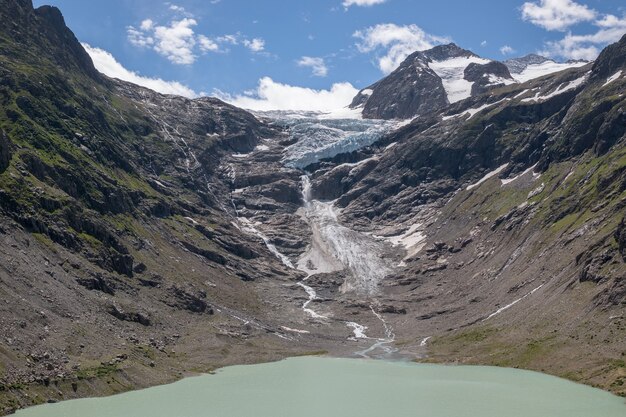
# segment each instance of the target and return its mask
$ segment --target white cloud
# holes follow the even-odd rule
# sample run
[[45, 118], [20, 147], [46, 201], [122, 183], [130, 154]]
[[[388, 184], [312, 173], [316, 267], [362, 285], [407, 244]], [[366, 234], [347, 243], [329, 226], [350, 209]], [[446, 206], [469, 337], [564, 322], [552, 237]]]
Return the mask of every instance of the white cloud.
[[170, 22], [169, 26], [155, 25], [151, 19], [146, 19], [142, 21], [139, 29], [132, 26], [127, 27], [128, 40], [134, 45], [141, 47], [150, 47], [160, 54], [176, 64], [187, 65], [195, 62], [196, 56], [193, 51], [196, 41], [193, 27], [197, 25], [197, 20], [190, 18], [186, 18], [179, 20], [174, 20]]
[[[154, 45], [154, 38], [146, 33], [149, 29], [143, 30], [138, 30], [132, 26], [127, 27], [127, 34], [129, 42], [134, 45], [138, 47], [149, 47]], [[147, 27], [152, 25], [152, 21], [149, 19], [147, 19], [142, 22], [141, 27]]]
[[555, 30], [562, 31], [579, 22], [590, 21], [596, 18], [597, 12], [585, 5], [577, 3], [571, 0], [540, 0], [539, 3], [533, 2], [527, 2], [523, 4], [521, 8], [523, 20], [528, 21], [547, 30]]
[[218, 44], [213, 40], [209, 38], [204, 35], [199, 35], [197, 39], [200, 49], [204, 52], [218, 52], [220, 49]]
[[325, 63], [324, 59], [319, 57], [315, 57], [303, 56], [297, 61], [297, 65], [301, 67], [310, 67], [314, 76], [323, 77], [328, 76], [328, 68]]
[[580, 35], [569, 33], [562, 39], [555, 41], [546, 42], [545, 48], [541, 53], [547, 56], [556, 57], [560, 57], [568, 59], [575, 59], [592, 60], [596, 58], [602, 48], [610, 43], [617, 42], [626, 32], [626, 16], [619, 18], [613, 15], [605, 15], [593, 23], [599, 28], [595, 33]]
[[141, 22], [140, 27], [141, 30], [146, 31], [150, 30], [153, 28], [154, 22], [150, 19], [146, 19]]
[[488, 42], [485, 40], [483, 40], [480, 45], [482, 46], [480, 47], [484, 47], [487, 46]]
[[259, 52], [263, 51], [265, 46], [265, 42], [263, 39], [259, 38], [253, 38], [252, 40], [244, 39], [243, 41], [243, 45], [253, 52]]
[[166, 57], [172, 62], [176, 64], [188, 65], [194, 63], [196, 57], [192, 51], [196, 43], [194, 33], [192, 27], [197, 25], [196, 19], [186, 18], [179, 21], [175, 21], [171, 22], [170, 26], [155, 26], [154, 31], [155, 43], [154, 48], [157, 52]]
[[166, 25], [158, 25], [151, 19], [144, 19], [138, 27], [131, 26], [127, 27], [127, 36], [130, 43], [138, 47], [152, 49], [175, 64], [184, 65], [190, 65], [196, 61], [198, 52], [228, 52], [228, 48], [222, 48], [226, 45], [241, 45], [253, 52], [258, 53], [263, 52], [265, 48], [265, 41], [261, 38], [249, 39], [240, 33], [224, 35], [212, 38], [202, 34], [196, 34], [194, 28], [199, 23], [182, 6], [170, 5], [169, 9], [179, 15], [184, 14], [184, 18], [173, 19]]
[[361, 40], [357, 44], [357, 48], [364, 53], [368, 53], [374, 51], [384, 51], [382, 55], [378, 57], [378, 65], [383, 73], [388, 74], [398, 67], [407, 56], [416, 51], [429, 49], [437, 44], [449, 42], [448, 38], [431, 35], [425, 32], [420, 28], [413, 24], [405, 26], [400, 26], [390, 23], [385, 24], [379, 24], [356, 32], [352, 35]]
[[514, 53], [515, 51], [512, 47], [508, 45], [505, 45], [500, 48], [501, 55], [508, 55]]
[[268, 77], [260, 79], [256, 89], [240, 95], [232, 95], [219, 91], [213, 92], [217, 97], [238, 107], [254, 110], [293, 110], [316, 111], [332, 111], [346, 107], [359, 91], [348, 82], [333, 84], [329, 90], [318, 90], [279, 83]]
[[110, 77], [130, 82], [153, 90], [165, 94], [173, 94], [193, 98], [199, 95], [188, 87], [176, 81], [165, 81], [159, 78], [151, 78], [142, 76], [125, 68], [108, 52], [99, 48], [92, 47], [84, 42], [82, 45], [90, 56], [97, 70]]
[[215, 39], [221, 43], [226, 43], [234, 45], [236, 45], [239, 43], [238, 38], [239, 35], [226, 34]]
[[379, 4], [385, 3], [387, 0], [344, 0], [342, 4], [346, 9], [354, 5], [355, 6], [365, 6], [367, 7]]

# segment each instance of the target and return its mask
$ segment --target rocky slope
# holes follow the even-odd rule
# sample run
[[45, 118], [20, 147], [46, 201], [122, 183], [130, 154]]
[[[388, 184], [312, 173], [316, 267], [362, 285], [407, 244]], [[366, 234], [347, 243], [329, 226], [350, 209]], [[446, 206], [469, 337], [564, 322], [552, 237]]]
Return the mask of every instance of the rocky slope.
[[[0, 413], [41, 402], [112, 393], [162, 383], [227, 364], [271, 360], [291, 355], [319, 353], [520, 366], [560, 375], [624, 394], [626, 320], [625, 136], [626, 38], [606, 49], [595, 63], [523, 82], [512, 80], [519, 68], [487, 61], [453, 45], [415, 54], [390, 78], [381, 81], [357, 102], [377, 117], [419, 117], [401, 127], [393, 122], [256, 116], [212, 98], [192, 100], [160, 94], [99, 74], [54, 7], [33, 8], [29, 0], [0, 0], [0, 19], [11, 23], [0, 31]], [[406, 91], [418, 69], [433, 87]]]

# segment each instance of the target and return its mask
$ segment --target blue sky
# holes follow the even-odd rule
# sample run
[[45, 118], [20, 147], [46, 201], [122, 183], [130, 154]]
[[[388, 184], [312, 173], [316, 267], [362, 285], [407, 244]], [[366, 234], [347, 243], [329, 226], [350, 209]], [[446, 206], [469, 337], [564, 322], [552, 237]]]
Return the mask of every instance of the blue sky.
[[[411, 51], [452, 41], [485, 57], [499, 60], [538, 51], [558, 59], [582, 58], [593, 59], [600, 49], [626, 31], [626, 8], [622, 1], [600, 0], [577, 2], [572, 0], [428, 1], [392, 0], [180, 0], [169, 2], [146, 0], [35, 0], [34, 5], [53, 4], [61, 9], [68, 25], [81, 41], [92, 47], [88, 50], [101, 71], [136, 82], [153, 78], [159, 83], [147, 84], [153, 88], [186, 95], [217, 94], [236, 102], [243, 95], [255, 97], [292, 92], [325, 93], [324, 101], [343, 100], [354, 90], [365, 87], [388, 73]], [[316, 91], [288, 90], [294, 86], [305, 87]]]

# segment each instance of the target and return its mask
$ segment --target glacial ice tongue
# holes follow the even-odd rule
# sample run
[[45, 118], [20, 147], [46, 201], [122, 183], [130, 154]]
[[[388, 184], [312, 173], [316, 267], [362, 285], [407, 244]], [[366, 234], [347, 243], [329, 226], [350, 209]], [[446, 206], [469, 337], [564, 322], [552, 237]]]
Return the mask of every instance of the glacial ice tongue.
[[292, 118], [294, 117], [277, 119], [278, 123], [284, 125], [298, 142], [286, 148], [282, 162], [287, 166], [300, 169], [326, 158], [331, 158], [336, 155], [353, 151], [373, 144], [384, 135], [400, 125], [399, 121], [344, 119], [327, 119], [312, 117]]

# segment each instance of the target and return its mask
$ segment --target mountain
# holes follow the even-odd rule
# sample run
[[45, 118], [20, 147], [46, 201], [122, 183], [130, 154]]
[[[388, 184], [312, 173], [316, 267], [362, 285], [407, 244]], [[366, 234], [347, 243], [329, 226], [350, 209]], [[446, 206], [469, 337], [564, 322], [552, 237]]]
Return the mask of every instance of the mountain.
[[452, 43], [447, 45], [440, 45], [426, 51], [413, 53], [394, 71], [383, 79], [360, 91], [350, 104], [350, 108], [361, 109], [364, 118], [409, 119], [432, 112], [438, 112], [449, 105], [473, 96], [479, 95], [491, 89], [519, 82], [523, 82], [549, 74], [570, 68], [585, 65], [586, 61], [561, 64], [538, 55], [530, 55], [501, 62], [484, 59]]
[[[626, 376], [623, 362], [626, 327], [626, 117], [626, 37], [605, 49], [595, 62], [516, 82], [521, 66], [485, 60], [452, 44], [411, 55], [397, 70], [354, 99], [366, 117], [415, 118], [409, 121], [327, 119], [318, 115], [254, 115], [213, 98], [188, 99], [162, 94], [99, 74], [55, 7], [33, 8], [29, 0], [0, 0], [0, 57], [0, 413], [6, 414], [24, 406], [79, 397], [106, 395], [163, 383], [225, 365], [259, 362], [306, 354], [377, 357], [521, 367], [554, 374], [624, 395]], [[529, 58], [525, 69], [551, 62]]]
[[[619, 42], [606, 48], [594, 63], [541, 77], [527, 82], [498, 87], [417, 119], [352, 157], [325, 161], [312, 177], [313, 195], [327, 195], [329, 189], [343, 191], [325, 198], [336, 198], [342, 221], [403, 246], [408, 253], [387, 283], [381, 297], [408, 316], [388, 321], [408, 351], [428, 343], [430, 360], [523, 367], [545, 371], [623, 393], [624, 315], [626, 308], [626, 267], [623, 242], [626, 200], [626, 100], [623, 93], [626, 87], [626, 35]], [[342, 170], [349, 175], [337, 175]]]

